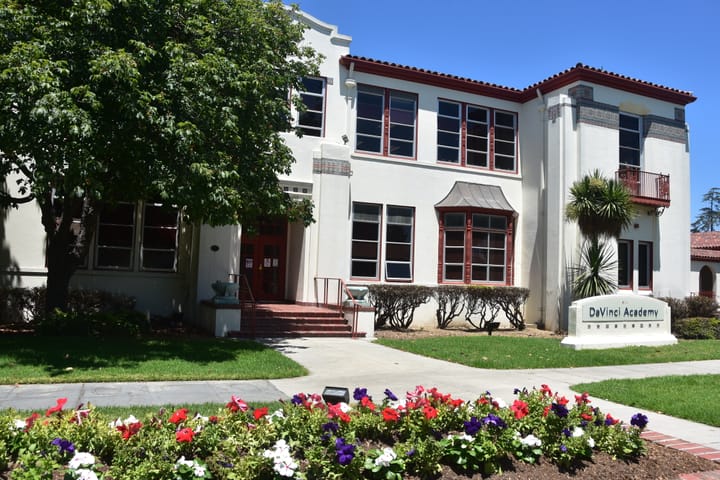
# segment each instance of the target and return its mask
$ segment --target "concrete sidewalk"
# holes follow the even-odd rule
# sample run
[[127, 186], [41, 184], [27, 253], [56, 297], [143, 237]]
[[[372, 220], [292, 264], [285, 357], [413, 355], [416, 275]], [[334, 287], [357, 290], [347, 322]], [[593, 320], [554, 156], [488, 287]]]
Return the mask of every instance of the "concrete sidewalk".
[[[487, 391], [509, 403], [514, 399], [514, 388], [531, 388], [546, 384], [553, 390], [573, 400], [570, 385], [614, 378], [640, 378], [654, 376], [698, 374], [720, 374], [720, 360], [679, 363], [561, 369], [501, 370], [478, 369], [395, 350], [362, 339], [316, 338], [269, 339], [264, 342], [309, 369], [308, 376], [275, 380], [114, 383], [31, 385], [0, 386], [0, 408], [45, 409], [54, 405], [57, 398], [68, 397], [68, 407], [90, 402], [98, 406], [123, 405], [152, 405], [213, 402], [226, 403], [233, 394], [250, 403], [288, 399], [297, 393], [322, 393], [324, 386], [340, 386], [349, 388], [351, 393], [356, 386], [366, 388], [371, 396], [382, 398], [386, 387], [400, 396], [419, 385], [429, 388], [434, 387], [457, 398], [472, 400]], [[593, 398], [593, 404], [627, 423], [637, 411], [646, 414], [650, 420], [648, 429], [720, 451], [720, 429]]]

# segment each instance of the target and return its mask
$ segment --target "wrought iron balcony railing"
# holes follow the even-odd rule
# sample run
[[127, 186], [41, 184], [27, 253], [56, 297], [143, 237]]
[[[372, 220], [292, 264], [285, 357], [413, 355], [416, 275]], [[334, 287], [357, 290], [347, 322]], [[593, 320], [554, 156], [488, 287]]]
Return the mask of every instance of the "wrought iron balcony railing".
[[658, 207], [670, 207], [670, 188], [669, 175], [655, 173], [644, 171], [631, 167], [621, 167], [616, 173], [616, 180], [620, 181], [627, 187], [631, 194], [635, 203], [644, 205], [648, 205]]

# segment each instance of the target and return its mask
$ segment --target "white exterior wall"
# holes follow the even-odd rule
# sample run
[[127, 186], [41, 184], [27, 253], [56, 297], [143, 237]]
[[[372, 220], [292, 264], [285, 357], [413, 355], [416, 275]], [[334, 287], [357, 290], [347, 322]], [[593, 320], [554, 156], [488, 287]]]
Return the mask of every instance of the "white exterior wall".
[[[307, 227], [293, 223], [288, 229], [285, 298], [306, 303], [316, 302], [316, 277], [341, 278], [348, 284], [369, 282], [350, 278], [352, 217], [352, 202], [414, 207], [413, 284], [436, 285], [438, 281], [439, 227], [435, 205], [445, 197], [456, 181], [499, 186], [517, 215], [514, 233], [513, 285], [531, 289], [525, 310], [526, 321], [552, 330], [566, 328], [567, 308], [570, 302], [570, 272], [582, 240], [575, 224], [565, 222], [564, 212], [572, 183], [597, 168], [611, 178], [618, 167], [619, 132], [611, 122], [613, 111], [673, 120], [679, 105], [587, 81], [575, 82], [518, 102], [450, 88], [440, 80], [432, 85], [411, 81], [412, 73], [402, 80], [345, 68], [339, 60], [350, 53], [350, 38], [339, 33], [337, 28], [306, 15], [302, 20], [311, 28], [306, 32], [306, 42], [324, 55], [319, 74], [326, 79], [324, 137], [282, 135], [297, 159], [290, 175], [279, 178], [290, 194], [313, 199], [315, 223]], [[653, 243], [653, 290], [634, 293], [682, 297], [697, 289], [697, 273], [691, 275], [690, 246], [689, 152], [687, 142], [652, 136], [643, 138], [641, 170], [670, 175], [670, 205], [658, 218], [653, 207], [640, 207], [638, 219], [620, 238]], [[139, 304], [149, 311], [186, 309], [185, 304], [212, 297], [211, 283], [237, 271], [242, 229], [238, 226], [215, 229], [203, 225], [190, 243], [188, 261], [189, 277], [142, 274], [124, 275], [113, 272], [84, 272], [77, 277], [77, 285], [103, 286], [137, 294]], [[516, 113], [517, 117], [517, 174], [437, 164], [437, 110], [439, 98]], [[364, 84], [417, 94], [416, 159], [391, 158], [354, 151], [357, 87], [352, 85]], [[23, 272], [4, 275], [5, 282], [28, 286], [44, 281], [44, 240], [37, 207], [29, 205], [8, 212], [1, 231], [0, 269]], [[592, 100], [608, 117], [597, 123], [578, 120], [578, 100], [571, 90], [579, 85], [592, 88]], [[436, 319], [433, 304], [418, 309], [415, 325], [433, 325]], [[379, 266], [385, 257], [383, 246]]]

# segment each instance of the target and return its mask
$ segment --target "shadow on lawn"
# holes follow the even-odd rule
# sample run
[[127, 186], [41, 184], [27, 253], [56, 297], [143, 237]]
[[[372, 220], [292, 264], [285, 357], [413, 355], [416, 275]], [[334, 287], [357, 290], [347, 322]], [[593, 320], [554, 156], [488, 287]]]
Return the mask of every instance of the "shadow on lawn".
[[53, 377], [60, 377], [68, 374], [73, 370], [93, 370], [107, 368], [134, 368], [143, 362], [179, 360], [201, 365], [233, 361], [239, 354], [263, 351], [269, 348], [253, 341], [243, 341], [205, 337], [181, 338], [122, 338], [84, 337], [56, 337], [21, 334], [13, 334], [0, 336], [0, 357], [6, 357], [6, 361], [0, 361], [0, 368], [16, 365], [43, 365], [46, 372]]

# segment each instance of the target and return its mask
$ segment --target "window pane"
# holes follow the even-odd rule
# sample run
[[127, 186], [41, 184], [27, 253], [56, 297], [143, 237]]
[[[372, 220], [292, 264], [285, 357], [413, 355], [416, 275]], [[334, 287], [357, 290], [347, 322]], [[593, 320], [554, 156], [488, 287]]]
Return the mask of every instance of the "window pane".
[[439, 101], [438, 113], [441, 115], [455, 117], [459, 117], [459, 109], [460, 105], [456, 103], [441, 101]]
[[444, 216], [444, 221], [445, 227], [460, 227], [465, 228], [465, 213], [446, 213]]
[[463, 281], [463, 265], [450, 265], [446, 264], [444, 271], [444, 279], [451, 281]]
[[322, 112], [324, 99], [322, 96], [311, 95], [305, 94], [301, 94], [301, 98], [304, 104], [308, 110], [313, 111]]
[[487, 266], [473, 266], [471, 272], [472, 277], [472, 281], [477, 282], [482, 282], [487, 281]]
[[487, 232], [477, 231], [472, 231], [472, 237], [473, 247], [488, 247], [489, 241]]
[[143, 268], [151, 270], [176, 270], [176, 256], [174, 251], [163, 251], [143, 250]]
[[410, 142], [398, 140], [391, 140], [390, 143], [389, 154], [397, 156], [414, 157], [414, 143]]
[[472, 214], [472, 222], [473, 228], [488, 228], [490, 224], [490, 216], [482, 214]]
[[143, 248], [158, 249], [169, 249], [174, 251], [177, 246], [177, 229], [173, 228], [159, 228], [145, 227], [143, 234]]
[[467, 146], [468, 150], [471, 150], [481, 152], [486, 152], [487, 148], [487, 138], [471, 137], [467, 137]]
[[322, 113], [310, 112], [305, 112], [300, 115], [300, 124], [306, 127], [313, 127], [318, 129], [322, 127]]
[[478, 152], [468, 151], [467, 154], [467, 164], [470, 165], [483, 167], [487, 167], [487, 154]]
[[509, 157], [495, 156], [495, 169], [502, 170], [515, 171], [515, 166], [514, 157]]
[[357, 114], [359, 118], [378, 119], [382, 119], [383, 111], [384, 99], [382, 95], [371, 94], [360, 91], [358, 94], [357, 103]]
[[636, 149], [640, 149], [640, 140], [638, 132], [633, 132], [620, 130], [619, 135], [620, 146]]
[[445, 245], [450, 246], [464, 246], [465, 231], [445, 231]]
[[358, 135], [356, 139], [356, 147], [358, 151], [377, 152], [377, 153], [381, 152], [381, 139], [378, 137], [370, 137]]
[[404, 110], [391, 109], [390, 114], [390, 123], [400, 124], [408, 126], [414, 127], [415, 119], [415, 110], [410, 111]]
[[456, 133], [438, 132], [437, 141], [439, 145], [448, 146], [457, 148], [460, 144], [460, 135]]
[[507, 220], [505, 217], [497, 216], [491, 216], [490, 219], [490, 228], [495, 229], [505, 230], [507, 225]]
[[488, 128], [486, 124], [480, 124], [476, 123], [468, 122], [467, 127], [467, 134], [469, 135], [487, 138]]
[[492, 282], [505, 282], [505, 269], [502, 267], [489, 267], [489, 276], [488, 280]]
[[488, 264], [488, 250], [481, 248], [472, 248], [472, 264]]
[[98, 239], [98, 245], [103, 246], [119, 246], [129, 248], [131, 248], [133, 243], [133, 232], [134, 230], [133, 226], [101, 225], [97, 233]]
[[490, 241], [489, 244], [491, 248], [501, 248], [501, 249], [505, 247], [505, 235], [503, 234], [491, 233], [489, 236]]
[[135, 204], [119, 204], [117, 205], [104, 207], [100, 216], [100, 224], [111, 224], [134, 225], [135, 221], [134, 217], [135, 209]]
[[515, 144], [510, 142], [495, 141], [495, 149], [496, 155], [514, 156], [515, 150]]
[[113, 268], [121, 268], [125, 269], [130, 268], [131, 260], [131, 250], [127, 249], [99, 247], [96, 252], [98, 257], [96, 261], [98, 267]]
[[411, 269], [409, 263], [397, 263], [388, 262], [386, 265], [386, 277], [390, 279], [411, 279]]
[[496, 139], [500, 140], [504, 140], [510, 142], [514, 142], [515, 138], [515, 133], [514, 129], [497, 127], [495, 129], [495, 135]]
[[353, 240], [362, 240], [377, 241], [379, 238], [379, 225], [376, 223], [371, 223], [355, 221], [353, 225]]
[[412, 227], [409, 225], [393, 225], [388, 223], [387, 228], [387, 239], [389, 242], [404, 243], [408, 243], [412, 241]]
[[157, 226], [176, 227], [178, 223], [178, 210], [171, 208], [166, 208], [161, 205], [145, 204], [144, 225]]
[[390, 125], [390, 135], [391, 139], [397, 139], [410, 141], [414, 141], [414, 127], [410, 127], [402, 125]]
[[642, 288], [649, 288], [651, 285], [652, 270], [651, 249], [650, 244], [643, 242], [638, 244], [638, 286]]
[[391, 206], [387, 206], [387, 219], [388, 223], [410, 225], [412, 225], [414, 216], [414, 208]]
[[640, 153], [638, 150], [634, 150], [622, 148], [621, 147], [619, 151], [620, 155], [619, 162], [621, 165], [625, 165], [640, 166]]
[[374, 242], [352, 241], [352, 255], [353, 259], [377, 259], [378, 247], [377, 249], [378, 244]]
[[639, 129], [639, 118], [631, 116], [620, 114], [619, 117], [619, 124], [620, 128], [638, 131]]
[[372, 135], [380, 137], [382, 133], [382, 122], [372, 120], [368, 120], [358, 119], [357, 128], [358, 134]]
[[377, 266], [375, 262], [370, 262], [352, 261], [352, 267], [351, 276], [358, 277], [377, 278]]
[[467, 109], [467, 118], [469, 121], [476, 122], [487, 123], [487, 111], [488, 110], [469, 106]]
[[323, 89], [324, 81], [321, 79], [315, 78], [303, 77], [301, 80], [304, 87], [304, 91], [308, 92], [317, 93], [322, 93]]
[[452, 248], [450, 247], [445, 249], [445, 263], [451, 263], [460, 264], [464, 263], [464, 248]]
[[460, 132], [460, 120], [456, 118], [438, 117], [438, 129], [440, 130], [452, 132]]
[[489, 250], [489, 259], [488, 263], [492, 265], [504, 265], [505, 261], [505, 257], [504, 250]]
[[514, 128], [515, 124], [515, 117], [513, 114], [501, 112], [496, 112], [495, 117], [495, 125], [499, 125], [506, 126]]
[[455, 149], [443, 147], [438, 147], [438, 161], [457, 163], [459, 163], [459, 149]]
[[411, 244], [406, 244], [388, 243], [386, 246], [386, 259], [396, 261], [404, 261], [409, 262], [411, 258]]

